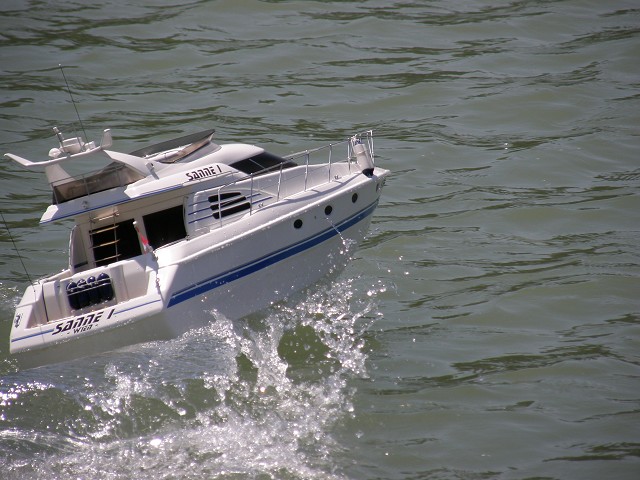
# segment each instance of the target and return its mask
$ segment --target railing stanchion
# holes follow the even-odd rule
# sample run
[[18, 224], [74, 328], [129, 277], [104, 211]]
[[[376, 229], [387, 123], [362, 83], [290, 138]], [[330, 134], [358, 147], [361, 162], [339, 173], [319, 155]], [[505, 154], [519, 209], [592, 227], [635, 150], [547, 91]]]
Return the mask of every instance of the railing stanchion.
[[223, 186], [222, 186], [218, 188], [218, 211], [220, 223], [220, 227], [222, 227], [222, 216], [221, 209], [222, 201], [222, 197], [221, 193]]
[[253, 200], [254, 196], [253, 195], [254, 179], [254, 175], [252, 174], [251, 173], [250, 192], [249, 204], [250, 206], [250, 215], [252, 215], [253, 211]]
[[375, 160], [374, 145], [373, 130], [370, 130], [366, 133], [368, 134], [368, 138], [370, 150], [371, 157], [374, 164], [375, 166]]
[[332, 144], [329, 144], [329, 160], [328, 183], [331, 182], [332, 158]]
[[280, 167], [278, 181], [277, 197], [277, 201], [279, 201], [280, 197], [281, 184], [283, 168], [283, 163], [280, 163]]
[[307, 185], [308, 175], [309, 166], [310, 154], [308, 150], [305, 155], [306, 157], [305, 168], [305, 172], [304, 191], [308, 190], [307, 189]]

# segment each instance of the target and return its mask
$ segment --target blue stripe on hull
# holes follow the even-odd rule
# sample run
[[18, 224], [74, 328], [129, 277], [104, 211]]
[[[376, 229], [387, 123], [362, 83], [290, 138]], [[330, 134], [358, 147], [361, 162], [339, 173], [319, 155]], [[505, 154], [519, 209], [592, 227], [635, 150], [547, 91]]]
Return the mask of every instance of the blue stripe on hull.
[[167, 307], [173, 306], [205, 293], [225, 284], [249, 275], [311, 248], [337, 235], [358, 223], [372, 214], [378, 204], [377, 199], [374, 203], [334, 227], [329, 228], [314, 236], [243, 265], [204, 280], [203, 281], [180, 290], [172, 295], [168, 303]]
[[54, 331], [54, 329], [53, 328], [43, 331], [39, 331], [35, 333], [12, 339], [9, 341], [12, 343], [28, 339], [34, 337], [38, 336], [45, 335]]

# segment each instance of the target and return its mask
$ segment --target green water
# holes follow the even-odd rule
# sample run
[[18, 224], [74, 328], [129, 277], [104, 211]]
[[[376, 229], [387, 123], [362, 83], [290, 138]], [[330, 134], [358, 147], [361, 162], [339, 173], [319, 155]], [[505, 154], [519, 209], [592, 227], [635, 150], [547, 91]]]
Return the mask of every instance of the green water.
[[[636, 479], [640, 474], [640, 60], [640, 5], [635, 1], [326, 1], [236, 1], [54, 2], [6, 0], [0, 7], [0, 143], [3, 150], [38, 161], [56, 144], [50, 127], [81, 131], [58, 65], [62, 64], [87, 135], [98, 141], [103, 128], [112, 128], [116, 150], [131, 151], [149, 143], [213, 127], [220, 142], [253, 142], [281, 155], [317, 146], [373, 127], [379, 164], [392, 171], [367, 239], [340, 278], [234, 324], [211, 315], [211, 326], [170, 342], [139, 345], [128, 350], [29, 371], [18, 371], [7, 355], [13, 310], [29, 280], [4, 227], [0, 231], [0, 392], [0, 461], [3, 478], [197, 479]], [[51, 198], [45, 178], [4, 160], [0, 164], [0, 207], [32, 278], [65, 268], [70, 224], [37, 225]]]

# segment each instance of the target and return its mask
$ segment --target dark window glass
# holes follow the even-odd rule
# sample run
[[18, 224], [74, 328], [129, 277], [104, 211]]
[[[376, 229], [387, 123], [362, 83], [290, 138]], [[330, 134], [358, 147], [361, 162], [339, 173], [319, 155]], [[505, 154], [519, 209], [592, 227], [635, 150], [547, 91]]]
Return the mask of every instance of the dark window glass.
[[220, 194], [220, 196], [216, 195], [209, 196], [208, 199], [211, 204], [210, 208], [211, 208], [213, 217], [217, 219], [221, 216], [224, 217], [246, 210], [250, 209], [250, 204], [246, 197], [239, 192], [225, 192]]
[[232, 163], [230, 166], [246, 174], [254, 174], [265, 173], [279, 169], [282, 163], [282, 168], [290, 168], [298, 165], [294, 162], [267, 152], [262, 153], [247, 159]]
[[184, 221], [183, 207], [181, 205], [150, 214], [144, 216], [143, 219], [149, 243], [154, 249], [162, 246], [182, 239], [186, 237], [186, 231]]
[[121, 187], [135, 182], [145, 177], [139, 173], [126, 165], [113, 162], [99, 172], [87, 175], [81, 178], [75, 179], [66, 179], [56, 183], [52, 183], [53, 193], [53, 204], [58, 204], [95, 193], [105, 191], [112, 188]]

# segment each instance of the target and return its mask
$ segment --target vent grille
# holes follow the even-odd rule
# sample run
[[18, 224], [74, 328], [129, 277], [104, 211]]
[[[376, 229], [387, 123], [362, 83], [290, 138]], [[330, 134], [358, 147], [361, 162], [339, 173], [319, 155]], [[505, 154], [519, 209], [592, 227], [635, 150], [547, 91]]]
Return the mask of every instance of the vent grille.
[[238, 192], [226, 192], [219, 195], [212, 195], [208, 197], [212, 214], [215, 219], [219, 219], [250, 209], [250, 203], [242, 193]]

